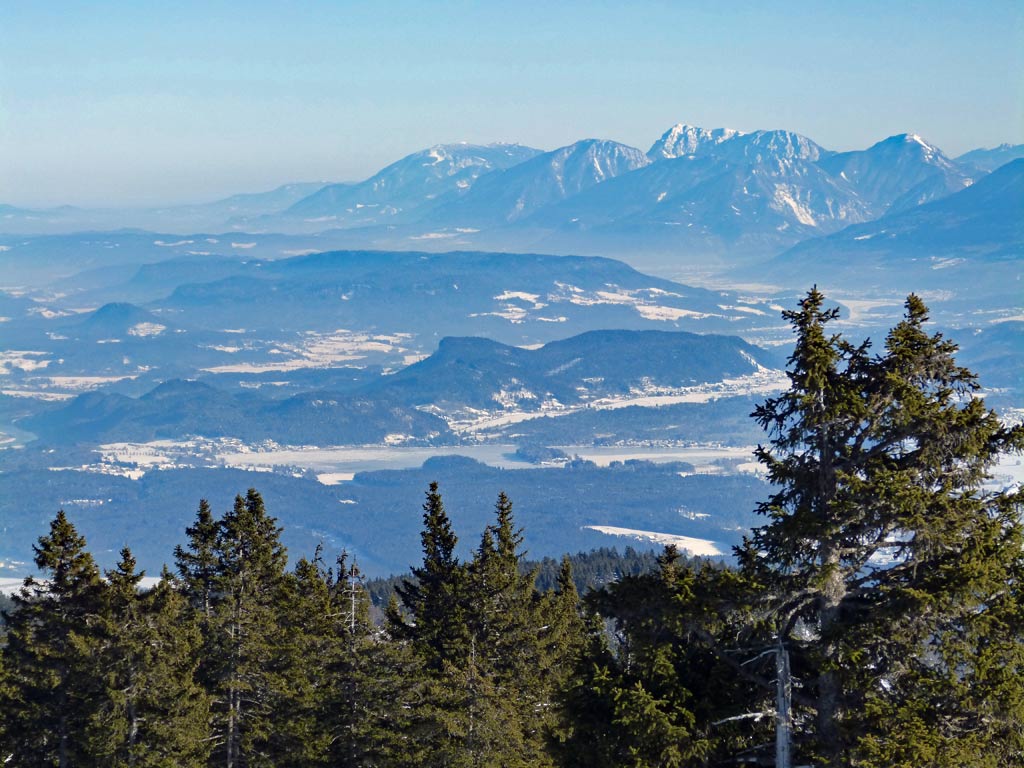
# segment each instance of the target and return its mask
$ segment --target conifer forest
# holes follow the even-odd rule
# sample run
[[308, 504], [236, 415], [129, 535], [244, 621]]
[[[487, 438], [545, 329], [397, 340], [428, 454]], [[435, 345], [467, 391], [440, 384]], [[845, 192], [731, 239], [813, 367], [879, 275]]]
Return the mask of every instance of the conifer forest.
[[1002, 767], [1024, 765], [1024, 503], [1019, 489], [989, 483], [999, 456], [1024, 450], [1024, 427], [1005, 424], [977, 394], [977, 376], [956, 361], [957, 345], [927, 328], [928, 310], [915, 294], [906, 299], [903, 317], [880, 342], [854, 341], [832, 330], [838, 313], [815, 288], [785, 315], [796, 341], [788, 363], [788, 389], [763, 401], [751, 416], [765, 434], [756, 454], [772, 491], [758, 506], [759, 521], [727, 560], [692, 560], [670, 546], [643, 568], [619, 561], [580, 580], [579, 568], [595, 566], [584, 554], [545, 568], [528, 562], [512, 502], [498, 487], [491, 525], [457, 535], [475, 537], [471, 556], [463, 558], [437, 482], [422, 499], [422, 561], [380, 590], [369, 585], [351, 554], [318, 550], [290, 560], [275, 518], [256, 489], [248, 489], [223, 513], [198, 500], [198, 510], [153, 588], [140, 589], [143, 574], [127, 546], [115, 568], [101, 571], [70, 516], [60, 510], [34, 547], [37, 577], [28, 578], [4, 612], [0, 661], [0, 763], [10, 768], [389, 767], [709, 768], [713, 766]]

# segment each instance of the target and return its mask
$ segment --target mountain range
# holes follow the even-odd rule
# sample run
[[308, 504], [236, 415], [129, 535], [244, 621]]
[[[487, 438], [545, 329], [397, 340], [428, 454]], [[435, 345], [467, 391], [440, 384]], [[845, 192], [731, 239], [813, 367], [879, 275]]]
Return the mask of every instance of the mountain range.
[[[976, 163], [959, 163], [914, 133], [892, 136], [864, 150], [838, 153], [824, 148], [805, 136], [785, 130], [743, 132], [729, 129], [706, 129], [681, 124], [668, 129], [647, 152], [614, 142], [588, 139], [546, 153], [536, 152], [517, 163], [490, 168], [471, 179], [459, 176], [458, 165], [439, 161], [450, 182], [442, 193], [419, 193], [415, 206], [401, 193], [361, 205], [386, 205], [388, 230], [381, 231], [382, 215], [354, 208], [353, 188], [345, 188], [341, 197], [333, 197], [328, 187], [279, 214], [261, 217], [257, 223], [268, 231], [308, 231], [329, 226], [363, 228], [358, 235], [388, 248], [418, 242], [499, 250], [526, 249], [558, 253], [578, 251], [619, 255], [623, 253], [740, 259], [772, 256], [802, 241], [908, 209], [960, 190], [987, 172]], [[435, 173], [435, 165], [423, 163], [423, 152], [386, 168], [361, 186], [408, 188], [408, 173]], [[425, 151], [447, 159], [452, 148], [444, 146]], [[306, 216], [297, 228], [295, 213]]]
[[752, 261], [773, 257], [803, 242], [907, 211], [958, 192], [1024, 152], [1024, 145], [972, 151], [953, 159], [915, 133], [894, 135], [860, 151], [834, 152], [793, 131], [710, 129], [680, 124], [669, 128], [647, 152], [612, 141], [587, 139], [547, 152], [515, 144], [444, 144], [408, 155], [361, 182], [295, 184], [259, 195], [237, 196], [202, 206], [111, 212], [64, 208], [42, 211], [0, 210], [0, 231], [23, 233], [79, 230], [134, 226], [172, 233], [225, 232], [306, 237], [290, 249], [350, 247], [499, 250], [619, 255], [645, 268], [705, 260]]

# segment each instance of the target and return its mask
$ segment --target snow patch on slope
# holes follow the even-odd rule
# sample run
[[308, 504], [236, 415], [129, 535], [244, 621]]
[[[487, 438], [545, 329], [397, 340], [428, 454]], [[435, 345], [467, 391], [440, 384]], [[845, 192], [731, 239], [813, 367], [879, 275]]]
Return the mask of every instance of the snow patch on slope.
[[696, 556], [720, 556], [724, 554], [713, 541], [674, 534], [616, 527], [588, 525], [583, 528], [610, 535], [629, 538], [636, 540], [652, 542], [661, 545], [673, 544], [678, 548]]

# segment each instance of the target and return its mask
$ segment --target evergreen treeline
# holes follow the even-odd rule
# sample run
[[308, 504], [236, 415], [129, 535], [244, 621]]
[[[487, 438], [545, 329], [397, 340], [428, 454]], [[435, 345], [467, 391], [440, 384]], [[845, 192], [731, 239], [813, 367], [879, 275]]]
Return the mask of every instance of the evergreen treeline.
[[79, 534], [61, 512], [34, 549], [41, 580], [27, 579], [9, 614], [0, 670], [0, 760], [11, 766], [556, 766], [667, 768], [724, 766], [997, 767], [1024, 764], [1024, 531], [1020, 489], [991, 490], [986, 482], [1000, 454], [1024, 449], [1024, 427], [1006, 428], [976, 395], [975, 376], [954, 362], [955, 345], [925, 330], [927, 310], [914, 296], [878, 354], [828, 331], [835, 314], [815, 289], [787, 316], [797, 336], [788, 391], [767, 400], [753, 415], [770, 437], [758, 451], [776, 491], [759, 508], [765, 519], [736, 550], [736, 567], [684, 560], [670, 547], [649, 567], [618, 575], [580, 599], [568, 557], [558, 567], [552, 590], [538, 586], [545, 565], [527, 567], [509, 499], [499, 494], [493, 518], [467, 562], [455, 556], [457, 540], [435, 482], [423, 503], [422, 562], [394, 588], [381, 625], [370, 620], [370, 595], [355, 563], [343, 555], [328, 565], [320, 552], [288, 569], [278, 527], [253, 489], [218, 519], [204, 501], [157, 587], [141, 593], [137, 565], [127, 548], [116, 567], [102, 576]]
[[[584, 595], [592, 590], [611, 584], [626, 576], [635, 576], [655, 571], [658, 567], [658, 555], [652, 550], [640, 550], [627, 546], [621, 553], [617, 548], [603, 547], [589, 551], [568, 555], [574, 584], [578, 593]], [[539, 561], [525, 559], [520, 562], [520, 570], [525, 574], [536, 571], [535, 585], [542, 593], [557, 589], [559, 575], [564, 563], [548, 556]], [[374, 607], [386, 607], [394, 591], [409, 577], [402, 575], [366, 580], [365, 585]], [[692, 557], [688, 562], [696, 565], [703, 561]]]

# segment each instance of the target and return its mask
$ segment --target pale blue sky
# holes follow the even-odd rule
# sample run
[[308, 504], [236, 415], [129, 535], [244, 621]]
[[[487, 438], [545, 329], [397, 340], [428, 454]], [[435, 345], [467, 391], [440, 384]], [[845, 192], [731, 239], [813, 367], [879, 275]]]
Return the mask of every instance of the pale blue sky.
[[669, 126], [677, 122], [716, 127], [792, 129], [836, 150], [860, 148], [891, 134], [915, 130], [954, 156], [974, 147], [1024, 141], [1024, 4], [1020, 0], [972, 2], [744, 2], [723, 4], [676, 2], [315, 2], [81, 2], [0, 0], [0, 204], [144, 204], [212, 199], [232, 192], [261, 190], [292, 180], [363, 178], [404, 154], [441, 141], [517, 141], [547, 150], [587, 136], [614, 139], [646, 149]]

